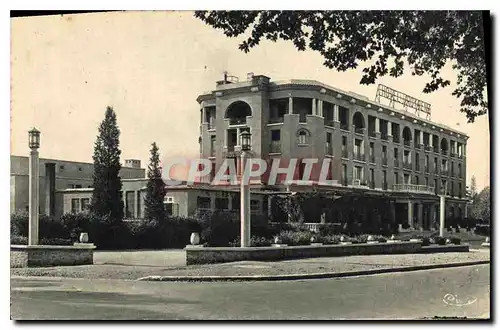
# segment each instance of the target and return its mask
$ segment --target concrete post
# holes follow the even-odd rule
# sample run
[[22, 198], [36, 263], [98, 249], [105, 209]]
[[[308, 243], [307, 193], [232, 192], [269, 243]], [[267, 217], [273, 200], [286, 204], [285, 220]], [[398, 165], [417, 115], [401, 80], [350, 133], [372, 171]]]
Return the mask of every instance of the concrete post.
[[293, 97], [290, 96], [289, 99], [288, 115], [289, 114], [293, 114]]
[[39, 239], [39, 154], [37, 149], [32, 149], [30, 153], [29, 164], [29, 183], [30, 181], [29, 190], [29, 232], [28, 245], [38, 245]]
[[375, 119], [375, 133], [380, 133], [380, 120], [377, 116]]
[[317, 115], [316, 99], [313, 98], [312, 101], [312, 113], [313, 115]]
[[324, 117], [323, 112], [323, 102], [322, 100], [318, 100], [318, 115]]
[[249, 184], [247, 184], [245, 176], [246, 172], [244, 168], [246, 164], [246, 151], [242, 151], [241, 156], [242, 170], [240, 178], [241, 201], [240, 210], [240, 222], [241, 220], [240, 229], [241, 247], [250, 247], [250, 197]]
[[388, 136], [392, 136], [392, 123], [390, 122], [388, 122], [387, 126], [387, 130]]
[[440, 195], [440, 222], [439, 233], [442, 238], [444, 236], [445, 224], [445, 197], [444, 195]]
[[339, 106], [336, 104], [334, 104], [334, 120], [335, 122], [339, 122]]

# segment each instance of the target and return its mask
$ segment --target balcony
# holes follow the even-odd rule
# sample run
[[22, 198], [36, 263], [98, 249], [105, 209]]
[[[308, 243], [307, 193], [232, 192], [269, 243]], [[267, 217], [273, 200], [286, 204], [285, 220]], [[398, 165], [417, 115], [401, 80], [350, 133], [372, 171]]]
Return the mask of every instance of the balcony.
[[230, 118], [229, 123], [231, 125], [246, 125], [246, 118]]
[[383, 190], [387, 190], [388, 188], [388, 183], [387, 182], [383, 182], [382, 187]]
[[364, 163], [365, 159], [365, 155], [363, 154], [358, 153], [354, 153], [354, 159], [358, 161], [363, 161]]
[[456, 158], [457, 156], [457, 154], [455, 153], [450, 153], [450, 157]]
[[324, 119], [324, 124], [325, 126], [334, 127], [334, 123], [333, 119], [327, 118]]
[[405, 147], [410, 147], [411, 145], [411, 141], [409, 140], [405, 140], [404, 139], [403, 144]]
[[361, 179], [353, 179], [352, 185], [354, 186], [358, 186], [369, 187], [369, 182], [367, 180]]
[[449, 174], [448, 170], [446, 169], [440, 169], [440, 175], [443, 176], [448, 176]]
[[216, 129], [215, 128], [215, 120], [211, 121], [209, 121], [208, 124], [208, 130]]
[[417, 163], [415, 166], [415, 171], [421, 172], [420, 171], [420, 164]]
[[270, 146], [270, 153], [281, 153], [281, 141], [271, 141]]
[[369, 137], [376, 137], [376, 134], [374, 130], [369, 130], [368, 133]]
[[434, 145], [433, 150], [435, 153], [439, 153], [439, 149], [436, 145], [435, 147]]
[[344, 158], [348, 158], [348, 151], [345, 149], [344, 148], [341, 152], [341, 157]]
[[340, 122], [340, 129], [347, 131], [349, 131], [349, 128], [347, 123]]
[[382, 132], [381, 135], [381, 139], [385, 141], [389, 140], [388, 139], [388, 134], [386, 132]]
[[403, 163], [403, 168], [405, 169], [412, 170], [412, 163], [406, 161], [404, 162]]
[[400, 139], [397, 135], [393, 135], [393, 141], [394, 143], [398, 143], [399, 144], [400, 143]]
[[387, 166], [387, 157], [383, 157], [382, 160], [382, 165]]
[[447, 154], [448, 156], [448, 151], [443, 149], [441, 150], [441, 154], [446, 156]]
[[418, 143], [413, 144], [415, 145], [415, 149], [421, 149], [422, 147], [422, 145]]
[[405, 184], [394, 184], [393, 186], [393, 190], [399, 192], [408, 192], [417, 193], [430, 194], [434, 194], [435, 192], [433, 187], [430, 187], [425, 185]]
[[369, 162], [375, 164], [375, 156], [374, 155], [370, 155], [369, 158]]
[[399, 159], [394, 159], [394, 167], [399, 167], [400, 165]]
[[431, 147], [429, 145], [425, 145], [424, 148], [425, 151], [431, 151]]
[[269, 119], [269, 124], [284, 123], [284, 117], [274, 117]]

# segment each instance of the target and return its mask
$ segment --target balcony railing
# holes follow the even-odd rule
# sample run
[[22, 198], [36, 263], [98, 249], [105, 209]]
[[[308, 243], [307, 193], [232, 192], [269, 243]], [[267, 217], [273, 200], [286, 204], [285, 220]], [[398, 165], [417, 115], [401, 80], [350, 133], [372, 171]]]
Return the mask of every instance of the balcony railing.
[[456, 158], [457, 156], [457, 154], [455, 153], [450, 153], [450, 157]]
[[215, 120], [211, 121], [209, 121], [208, 124], [208, 129], [210, 130], [215, 128]]
[[229, 123], [231, 125], [245, 125], [246, 123], [246, 118], [230, 118]]
[[278, 123], [283, 123], [284, 121], [284, 117], [273, 117], [269, 119], [269, 123], [271, 124]]
[[281, 141], [271, 141], [270, 146], [270, 153], [281, 153]]
[[369, 158], [370, 163], [375, 163], [375, 156], [374, 155], [370, 155]]
[[435, 147], [434, 145], [433, 150], [435, 153], [439, 153], [439, 149], [436, 145]]
[[355, 129], [354, 129], [356, 134], [364, 134], [365, 129], [363, 128], [359, 128], [355, 127]]
[[425, 151], [431, 151], [431, 147], [429, 145], [425, 145], [424, 148]]
[[397, 135], [393, 135], [393, 142], [396, 143], [400, 143], [400, 139]]
[[376, 137], [376, 134], [374, 130], [369, 130], [368, 133], [369, 136], [372, 137]]
[[383, 182], [382, 187], [383, 190], [387, 190], [388, 188], [388, 183], [387, 182]]
[[364, 154], [354, 153], [354, 159], [360, 161], [365, 161], [365, 156]]
[[235, 145], [228, 145], [227, 148], [228, 153], [229, 152], [233, 152], [235, 149]]
[[448, 176], [449, 174], [447, 169], [440, 169], [440, 175], [443, 176]]
[[344, 158], [348, 158], [348, 151], [345, 149], [344, 148], [341, 152], [341, 157]]
[[347, 131], [349, 130], [348, 124], [346, 123], [340, 122], [340, 129]]
[[368, 187], [369, 185], [368, 181], [363, 179], [353, 179], [352, 184], [354, 186], [359, 186]]
[[404, 146], [405, 146], [409, 147], [411, 144], [412, 143], [408, 140], [404, 140], [403, 142]]
[[394, 191], [403, 192], [412, 192], [417, 193], [434, 194], [434, 189], [435, 188], [424, 185], [406, 184], [395, 184], [393, 185], [393, 189]]
[[400, 165], [399, 159], [394, 159], [394, 167], [399, 167]]
[[381, 139], [387, 141], [388, 139], [388, 134], [386, 132], [382, 132], [381, 135]]
[[333, 119], [325, 118], [324, 120], [324, 124], [325, 126], [334, 127], [334, 123]]
[[415, 149], [421, 149], [422, 145], [418, 143], [414, 143]]
[[382, 165], [388, 166], [387, 165], [387, 157], [382, 157]]
[[420, 164], [417, 163], [415, 166], [415, 171], [420, 171]]
[[403, 167], [404, 169], [408, 169], [411, 170], [412, 168], [412, 163], [408, 162], [404, 161], [406, 162], [403, 162]]
[[448, 155], [448, 151], [447, 150], [441, 149], [441, 154], [444, 155]]

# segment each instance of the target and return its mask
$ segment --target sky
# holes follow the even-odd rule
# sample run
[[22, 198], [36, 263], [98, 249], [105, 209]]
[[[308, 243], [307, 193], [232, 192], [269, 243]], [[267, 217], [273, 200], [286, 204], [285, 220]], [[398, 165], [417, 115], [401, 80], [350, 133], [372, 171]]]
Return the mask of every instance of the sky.
[[120, 143], [123, 159], [140, 159], [143, 167], [147, 166], [151, 142], [156, 142], [163, 157], [198, 157], [199, 107], [196, 97], [215, 88], [215, 82], [221, 79], [226, 70], [232, 75], [245, 79], [248, 72], [266, 75], [272, 80], [295, 79], [311, 79], [374, 99], [378, 82], [432, 104], [432, 120], [463, 132], [469, 136], [467, 147], [467, 186], [473, 174], [479, 190], [490, 185], [489, 129], [487, 116], [481, 116], [471, 125], [459, 110], [459, 100], [451, 95], [457, 76], [448, 63], [442, 74], [452, 81], [451, 85], [431, 94], [423, 94], [422, 90], [429, 77], [413, 77], [409, 72], [398, 78], [382, 77], [373, 86], [360, 85], [362, 65], [356, 70], [338, 72], [324, 67], [321, 55], [312, 51], [299, 52], [290, 42], [277, 42], [265, 41], [246, 54], [237, 48], [241, 38], [228, 39], [220, 30], [213, 29], [197, 19], [188, 11], [143, 11], [18, 18], [11, 19], [11, 155], [28, 155], [28, 130], [35, 125], [41, 132], [40, 157], [88, 162], [92, 161], [93, 147], [98, 128], [108, 105], [114, 107], [121, 132]]

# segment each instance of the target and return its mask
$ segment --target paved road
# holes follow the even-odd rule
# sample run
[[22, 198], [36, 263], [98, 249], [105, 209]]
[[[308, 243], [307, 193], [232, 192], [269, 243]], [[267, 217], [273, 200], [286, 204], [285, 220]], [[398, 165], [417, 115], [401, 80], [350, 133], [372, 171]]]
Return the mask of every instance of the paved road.
[[[477, 266], [337, 279], [273, 282], [191, 283], [145, 282], [118, 280], [102, 280], [47, 278], [11, 278], [11, 318], [16, 319], [211, 319], [354, 319], [379, 318], [385, 319], [402, 318], [407, 319], [438, 316], [457, 317], [488, 317], [490, 302], [490, 265]], [[448, 304], [442, 299], [447, 296]], [[450, 294], [458, 298], [452, 300]]]

